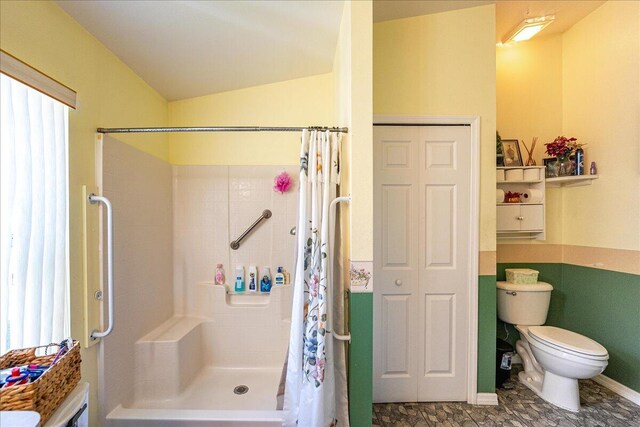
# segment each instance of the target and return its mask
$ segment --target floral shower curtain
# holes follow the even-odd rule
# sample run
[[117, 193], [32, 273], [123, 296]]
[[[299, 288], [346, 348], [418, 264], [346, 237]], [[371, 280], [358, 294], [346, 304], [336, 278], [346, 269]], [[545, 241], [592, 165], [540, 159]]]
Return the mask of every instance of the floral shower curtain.
[[[345, 351], [343, 342], [334, 343], [330, 328], [335, 327], [337, 333], [342, 333], [342, 291], [339, 280], [333, 279], [340, 276], [340, 268], [334, 268], [334, 252], [336, 230], [330, 218], [329, 205], [336, 196], [336, 188], [339, 183], [340, 134], [324, 131], [304, 130], [302, 136], [300, 162], [300, 179], [296, 265], [284, 404], [286, 426], [325, 427], [349, 426], [346, 383]], [[331, 312], [335, 321], [331, 325]]]

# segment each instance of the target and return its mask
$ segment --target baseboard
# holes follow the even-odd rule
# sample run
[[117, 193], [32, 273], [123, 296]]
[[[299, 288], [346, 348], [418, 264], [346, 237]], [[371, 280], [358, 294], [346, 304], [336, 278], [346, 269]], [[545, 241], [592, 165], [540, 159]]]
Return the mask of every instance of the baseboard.
[[636, 404], [640, 406], [640, 393], [604, 375], [601, 374], [593, 378], [594, 381]]
[[490, 405], [497, 406], [498, 404], [498, 398], [496, 393], [477, 393], [476, 404], [477, 405]]

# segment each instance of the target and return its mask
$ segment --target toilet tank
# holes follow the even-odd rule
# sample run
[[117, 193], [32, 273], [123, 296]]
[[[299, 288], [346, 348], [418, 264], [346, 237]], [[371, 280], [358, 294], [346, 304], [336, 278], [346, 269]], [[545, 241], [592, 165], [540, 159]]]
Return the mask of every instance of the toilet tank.
[[542, 282], [538, 282], [535, 284], [514, 284], [506, 282], [497, 282], [497, 303], [498, 317], [503, 321], [515, 325], [524, 325], [531, 326], [544, 324], [547, 316], [550, 300], [551, 292], [553, 289], [552, 285]]

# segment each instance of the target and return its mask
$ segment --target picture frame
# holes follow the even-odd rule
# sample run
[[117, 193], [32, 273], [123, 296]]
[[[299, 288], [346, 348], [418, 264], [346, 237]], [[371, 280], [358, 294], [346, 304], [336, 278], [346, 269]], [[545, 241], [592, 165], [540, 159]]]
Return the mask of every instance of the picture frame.
[[502, 147], [503, 159], [503, 163], [505, 167], [516, 166], [523, 166], [523, 162], [518, 140], [516, 139], [502, 139], [501, 143]]
[[545, 178], [549, 178], [554, 176], [553, 171], [553, 163], [558, 160], [557, 159], [556, 157], [552, 157], [548, 158], [544, 158], [543, 160], [543, 164], [545, 167]]

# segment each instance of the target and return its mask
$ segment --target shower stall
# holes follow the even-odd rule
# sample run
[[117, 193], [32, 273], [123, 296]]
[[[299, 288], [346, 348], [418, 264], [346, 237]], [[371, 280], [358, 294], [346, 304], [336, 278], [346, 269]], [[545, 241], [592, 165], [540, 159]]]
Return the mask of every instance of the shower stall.
[[[273, 286], [270, 293], [233, 293], [233, 285], [236, 266], [256, 265], [260, 272], [268, 266], [273, 276], [280, 266], [293, 274], [298, 194], [297, 187], [281, 194], [272, 190], [274, 176], [284, 171], [296, 177], [300, 166], [177, 166], [140, 151], [106, 134], [97, 143], [98, 191], [110, 200], [113, 206], [114, 252], [113, 332], [99, 343], [99, 396], [100, 418], [105, 426], [281, 426], [284, 418], [278, 395], [282, 390], [283, 365], [286, 359], [290, 333], [293, 285]], [[273, 216], [261, 222], [234, 250], [230, 245], [267, 208]], [[224, 264], [227, 287], [213, 282], [217, 263]]]

